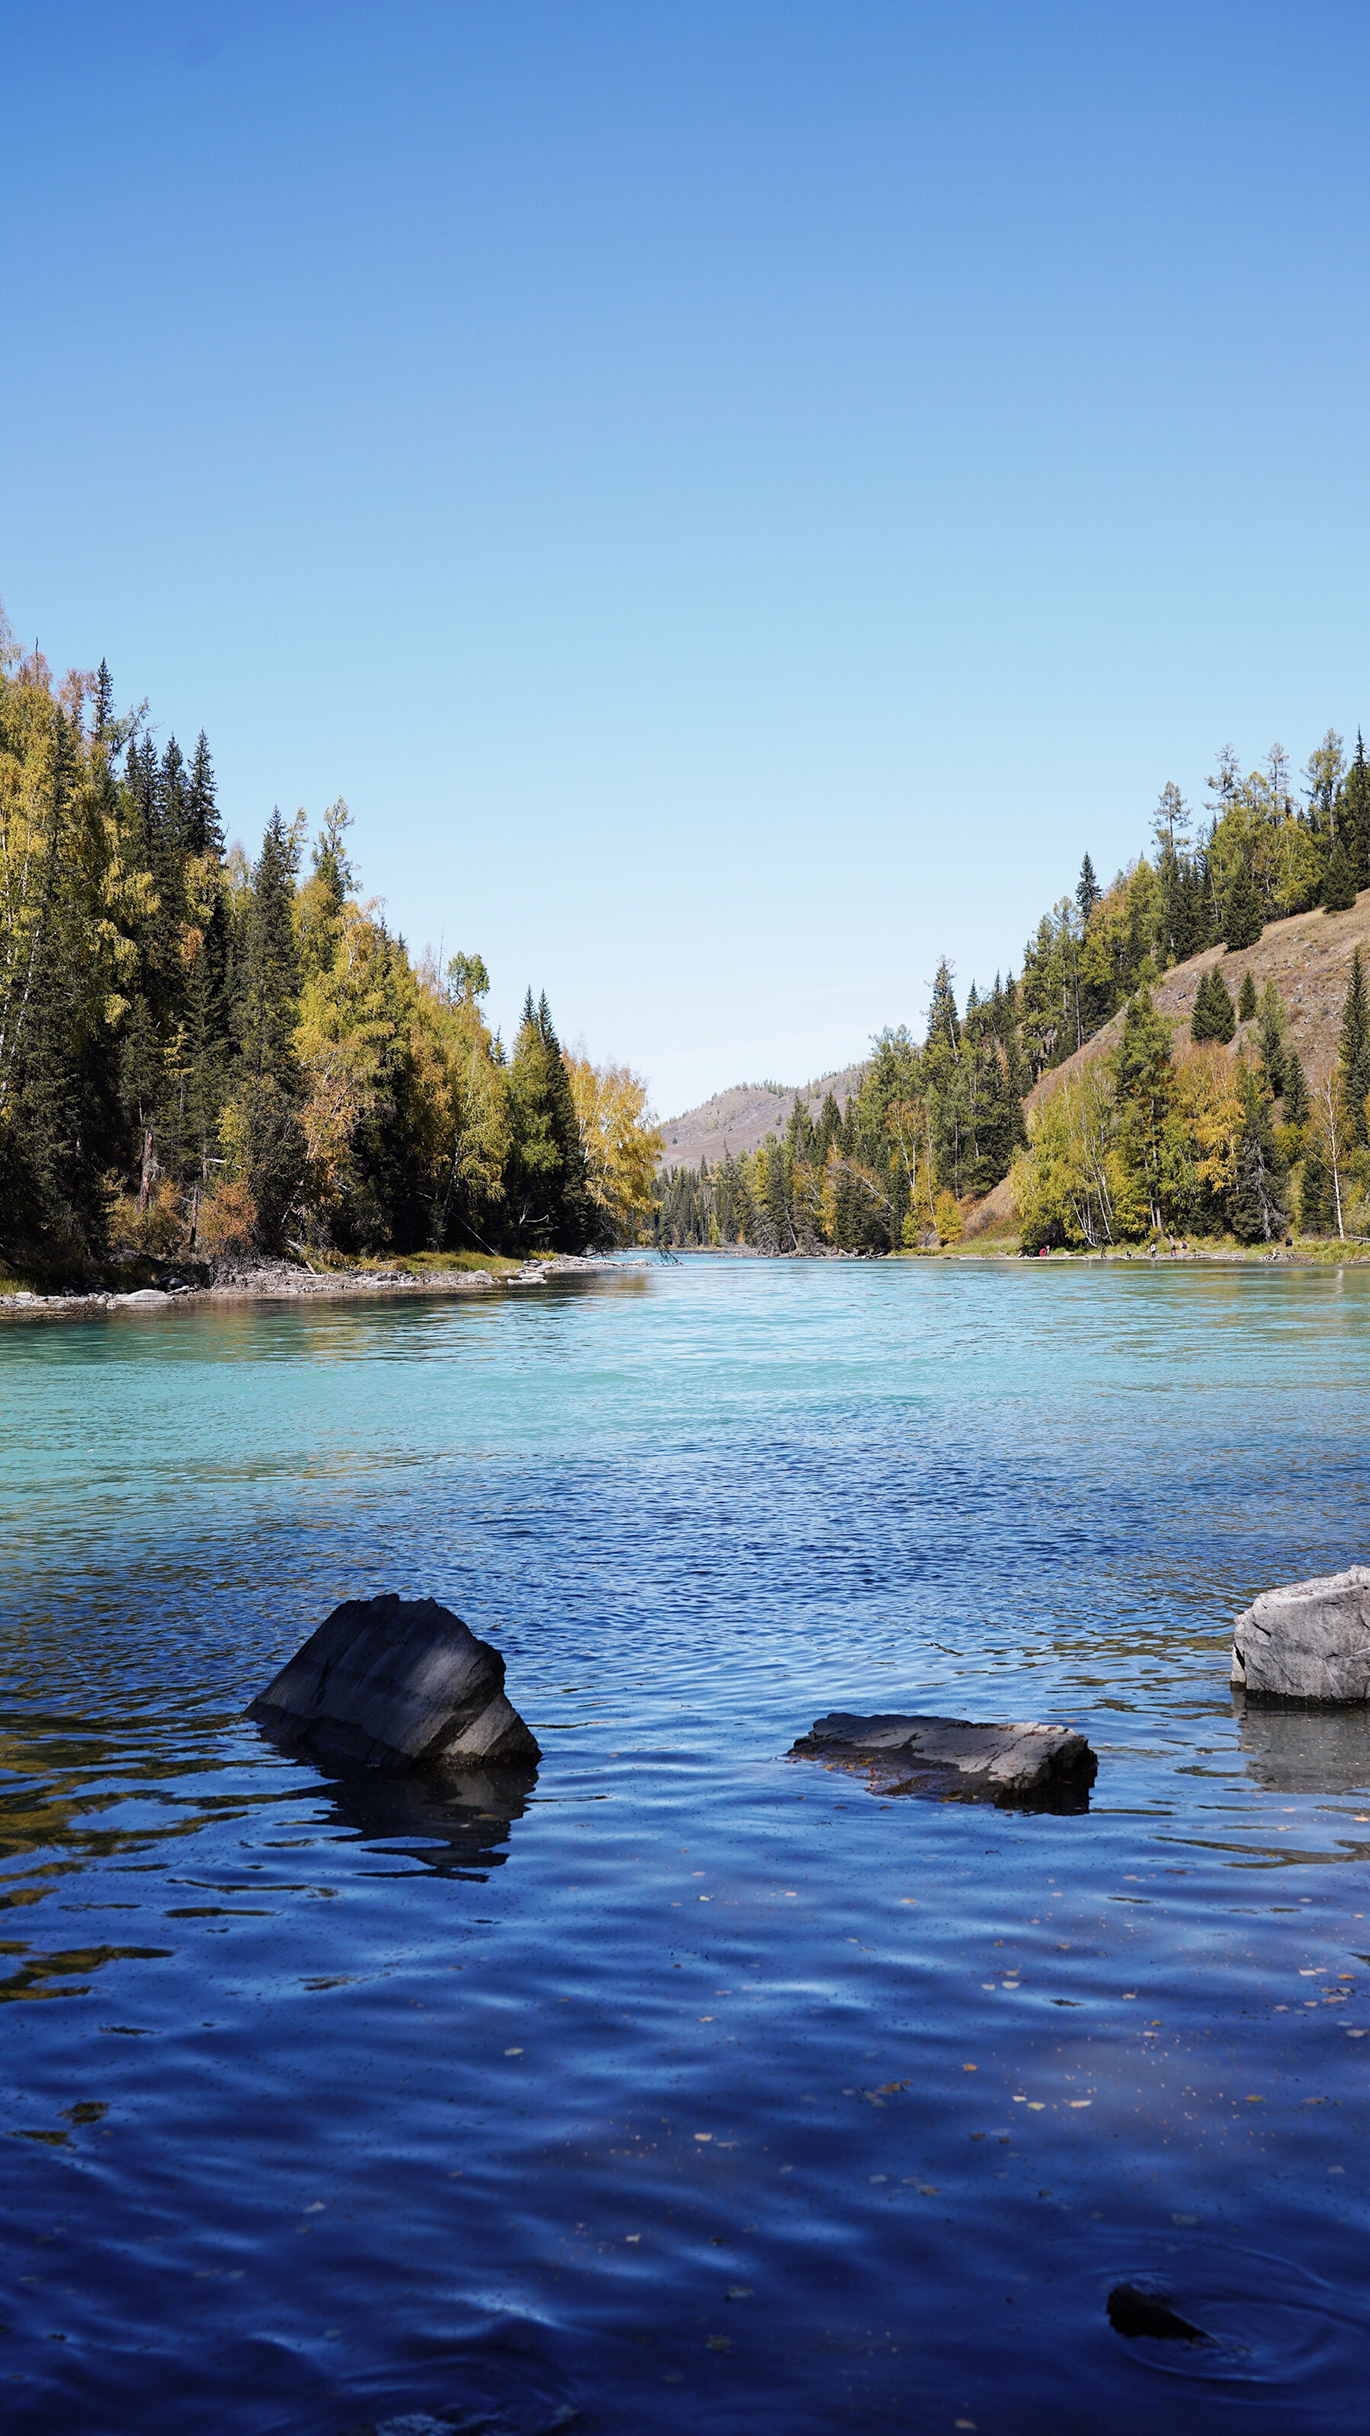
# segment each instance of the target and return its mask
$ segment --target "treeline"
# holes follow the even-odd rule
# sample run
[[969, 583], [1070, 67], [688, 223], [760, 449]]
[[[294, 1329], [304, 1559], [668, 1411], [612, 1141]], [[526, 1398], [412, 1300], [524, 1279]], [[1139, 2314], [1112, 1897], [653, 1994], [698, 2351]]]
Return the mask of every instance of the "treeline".
[[56, 684], [40, 655], [21, 658], [0, 629], [0, 1249], [12, 1265], [56, 1277], [89, 1273], [123, 1252], [185, 1261], [296, 1248], [307, 1253], [576, 1250], [636, 1237], [649, 1210], [657, 1136], [640, 1082], [626, 1068], [599, 1068], [562, 1050], [546, 1000], [528, 997], [511, 1051], [481, 1010], [489, 979], [479, 955], [415, 962], [356, 884], [341, 800], [326, 813], [316, 838], [273, 812], [255, 860], [227, 848], [205, 736], [187, 760], [172, 738], [159, 752], [144, 714], [117, 716], [107, 668]]
[[[1285, 1009], [1267, 992], [1255, 1062], [1201, 1046], [1232, 1040], [1238, 1017], [1219, 974], [1205, 977], [1191, 1054], [1180, 1055], [1148, 992], [1164, 970], [1210, 948], [1254, 946], [1267, 922], [1319, 905], [1345, 911], [1370, 879], [1370, 771], [1360, 737], [1352, 759], [1330, 729], [1308, 763], [1298, 801], [1282, 747], [1245, 778], [1228, 748], [1209, 782], [1207, 818], [1198, 822], [1175, 784], [1166, 784], [1153, 817], [1152, 848], [1103, 888], [1086, 853], [1075, 891], [1044, 915], [1025, 950], [1022, 971], [982, 994], [973, 983], [960, 1016], [948, 963], [939, 965], [922, 1046], [903, 1028], [879, 1036], [860, 1092], [840, 1111], [830, 1097], [816, 1125], [797, 1098], [785, 1132], [742, 1159], [669, 1172], [658, 1180], [655, 1227], [662, 1244], [748, 1243], [759, 1249], [879, 1252], [957, 1239], [969, 1207], [1013, 1169], [1025, 1248], [1139, 1239], [1152, 1231], [1232, 1232], [1245, 1241], [1272, 1237], [1296, 1214], [1307, 1232], [1346, 1231], [1370, 1195], [1370, 1172], [1362, 1174], [1366, 1127], [1354, 1008], [1348, 1008], [1337, 1076], [1312, 1109], [1298, 1059], [1284, 1056]], [[1124, 1046], [1038, 1113], [1030, 1140], [1022, 1101], [1041, 1076], [1070, 1057], [1125, 1007]]]

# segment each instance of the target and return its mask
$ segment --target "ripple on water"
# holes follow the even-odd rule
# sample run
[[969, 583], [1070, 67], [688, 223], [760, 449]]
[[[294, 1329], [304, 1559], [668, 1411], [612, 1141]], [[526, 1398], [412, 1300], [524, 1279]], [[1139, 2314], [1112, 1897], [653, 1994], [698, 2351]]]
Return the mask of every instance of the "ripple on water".
[[[1225, 1689], [1228, 1620], [1261, 1584], [1362, 1556], [1368, 1279], [709, 1262], [484, 1302], [196, 1312], [0, 1335], [0, 2192], [5, 2202], [0, 2397], [27, 2432], [313, 2436], [415, 2421], [528, 2436], [572, 2421], [591, 2429], [1133, 2431], [1194, 2430], [1363, 2424], [1366, 2101], [1370, 1799], [1364, 1720], [1241, 1712]], [[300, 1764], [242, 1721], [244, 1702], [336, 1598], [384, 1587], [438, 1595], [498, 1641], [545, 1757], [520, 1781], [395, 1785]], [[862, 1785], [784, 1762], [795, 1735], [832, 1707], [1062, 1718], [1088, 1731], [1102, 1762], [1087, 1816], [1043, 1817], [870, 1798]], [[1115, 2332], [1107, 2298], [1120, 2284], [1166, 2296], [1203, 2343]]]

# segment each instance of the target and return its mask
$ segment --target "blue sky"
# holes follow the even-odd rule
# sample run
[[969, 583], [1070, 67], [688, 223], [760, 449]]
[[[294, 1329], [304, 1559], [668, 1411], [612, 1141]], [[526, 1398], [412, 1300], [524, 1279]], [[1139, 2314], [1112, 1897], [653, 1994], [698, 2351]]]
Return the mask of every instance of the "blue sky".
[[109, 658], [122, 698], [147, 696], [161, 733], [209, 731], [230, 830], [253, 844], [269, 811], [348, 798], [363, 877], [411, 944], [480, 949], [506, 1031], [528, 983], [547, 990], [563, 1036], [638, 1065], [666, 1114], [737, 1078], [801, 1079], [861, 1053], [877, 1027], [921, 1019], [939, 953], [967, 980], [1009, 966], [1088, 848], [1104, 873], [1138, 850], [1166, 778], [1197, 800], [1223, 741], [1251, 766], [1278, 737], [1300, 765], [1326, 726], [1367, 724], [1367, 11], [1356, 6], [975, 7], [693, 0], [478, 0], [448, 6], [62, 7], [44, 11], [5, 9], [0, 121], [8, 224], [0, 318], [0, 596], [18, 633], [62, 665]]

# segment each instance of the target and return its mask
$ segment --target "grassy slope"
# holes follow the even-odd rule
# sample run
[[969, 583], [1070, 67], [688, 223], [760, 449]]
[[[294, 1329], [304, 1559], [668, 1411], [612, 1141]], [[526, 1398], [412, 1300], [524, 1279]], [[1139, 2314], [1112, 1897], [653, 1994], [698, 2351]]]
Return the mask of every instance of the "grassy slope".
[[[1251, 971], [1258, 994], [1273, 979], [1289, 1014], [1288, 1043], [1300, 1055], [1311, 1090], [1326, 1076], [1335, 1058], [1351, 957], [1356, 944], [1370, 960], [1370, 890], [1364, 890], [1351, 910], [1335, 915], [1317, 909], [1268, 925], [1256, 946], [1239, 952], [1212, 949], [1169, 970], [1153, 988], [1153, 1001], [1174, 1027], [1177, 1047], [1188, 1039], [1195, 992], [1201, 974], [1217, 961], [1235, 1003], [1246, 971]], [[1029, 1114], [1095, 1060], [1106, 1055], [1122, 1034], [1123, 1016], [1121, 1009], [1079, 1052], [1041, 1078], [1025, 1102]], [[1010, 1179], [1005, 1179], [968, 1216], [966, 1241], [1012, 1236], [1016, 1217]], [[1240, 1025], [1228, 1054], [1234, 1055], [1256, 1026]]]

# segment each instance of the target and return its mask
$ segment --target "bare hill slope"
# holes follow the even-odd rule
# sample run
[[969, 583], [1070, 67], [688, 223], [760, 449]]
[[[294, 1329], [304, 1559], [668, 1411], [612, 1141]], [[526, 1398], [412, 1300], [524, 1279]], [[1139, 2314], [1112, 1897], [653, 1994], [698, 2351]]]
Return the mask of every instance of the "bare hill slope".
[[863, 1062], [794, 1087], [762, 1084], [738, 1085], [717, 1094], [703, 1104], [662, 1123], [663, 1149], [658, 1165], [662, 1169], [698, 1165], [703, 1158], [713, 1164], [729, 1151], [735, 1158], [756, 1149], [767, 1135], [784, 1131], [796, 1093], [816, 1121], [828, 1090], [833, 1091], [839, 1106], [859, 1089], [868, 1067]]
[[[1288, 1012], [1288, 1042], [1301, 1058], [1311, 1091], [1325, 1078], [1335, 1058], [1352, 953], [1357, 944], [1370, 961], [1370, 890], [1364, 890], [1349, 911], [1333, 914], [1316, 909], [1268, 925], [1254, 948], [1238, 951], [1211, 949], [1170, 969], [1152, 989], [1154, 1005], [1173, 1022], [1177, 1047], [1188, 1038], [1195, 992], [1201, 975], [1216, 961], [1235, 1002], [1245, 973], [1250, 970], [1258, 993], [1273, 979]], [[1124, 1017], [1121, 1009], [1081, 1050], [1038, 1080], [1025, 1104], [1028, 1115], [1098, 1059], [1106, 1055], [1120, 1038]], [[968, 1237], [1011, 1223], [1015, 1216], [1011, 1179], [1005, 1178], [966, 1221]], [[1239, 1025], [1230, 1055], [1256, 1030], [1251, 1022]]]

